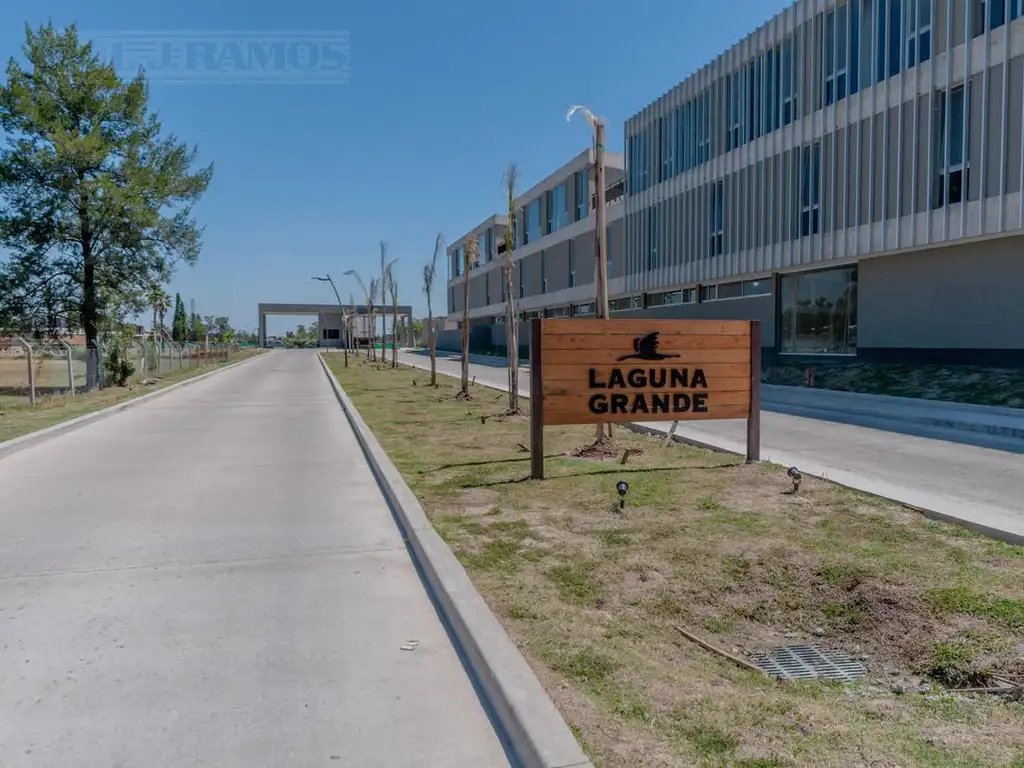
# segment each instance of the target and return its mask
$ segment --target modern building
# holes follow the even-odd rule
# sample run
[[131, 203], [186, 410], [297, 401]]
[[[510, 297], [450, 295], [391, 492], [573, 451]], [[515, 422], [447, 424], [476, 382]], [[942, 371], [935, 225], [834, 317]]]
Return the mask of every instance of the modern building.
[[625, 266], [622, 302], [643, 308], [639, 314], [679, 317], [760, 319], [768, 352], [783, 355], [843, 355], [897, 361], [1024, 363], [1024, 174], [1022, 104], [1024, 92], [1024, 0], [800, 0], [626, 122]]
[[[595, 233], [596, 194], [593, 185], [594, 150], [589, 148], [515, 199], [517, 213], [513, 236], [513, 288], [518, 313], [526, 320], [539, 316], [558, 317], [594, 314], [596, 238]], [[466, 245], [469, 240], [477, 241], [477, 260], [469, 269], [469, 318], [475, 334], [493, 326], [496, 346], [504, 345], [506, 282], [503, 267], [505, 260], [505, 235], [509, 227], [508, 216], [497, 213], [448, 246], [447, 304], [449, 324], [461, 324], [464, 306]], [[605, 153], [606, 221], [610, 291], [622, 282], [624, 266], [622, 204], [624, 192], [624, 158], [621, 154]]]
[[[1024, 360], [1024, 41], [1024, 0], [800, 0], [625, 122], [625, 159], [608, 156], [609, 291], [612, 316], [762, 320], [766, 355], [856, 357], [878, 360], [1023, 364]], [[523, 317], [585, 315], [593, 312], [594, 224], [589, 150], [516, 199], [523, 231], [516, 231], [514, 286]], [[489, 323], [495, 346], [503, 345], [504, 288], [500, 266], [507, 217], [495, 215], [449, 248], [448, 313], [453, 324], [462, 318], [462, 250], [468, 238], [478, 238], [480, 258], [470, 272], [470, 317], [474, 335]]]

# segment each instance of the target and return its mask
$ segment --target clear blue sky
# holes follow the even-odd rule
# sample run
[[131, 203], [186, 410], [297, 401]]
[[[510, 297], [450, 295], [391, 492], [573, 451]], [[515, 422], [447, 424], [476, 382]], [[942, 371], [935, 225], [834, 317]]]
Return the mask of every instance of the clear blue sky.
[[[590, 129], [582, 119], [564, 122], [568, 106], [583, 102], [608, 120], [610, 150], [622, 152], [624, 120], [784, 7], [784, 0], [729, 0], [720, 3], [679, 0], [523, 0], [517, 3], [401, 0], [270, 2], [266, 0], [180, 0], [172, 3], [102, 0], [85, 4], [79, 0], [5, 0], [0, 6], [0, 56], [20, 55], [24, 24], [77, 22], [81, 30], [162, 32], [344, 30], [351, 35], [351, 71], [348, 85], [219, 85], [153, 84], [151, 101], [167, 128], [200, 148], [202, 159], [216, 163], [215, 180], [197, 211], [207, 231], [200, 263], [177, 274], [169, 289], [195, 301], [200, 314], [227, 314], [237, 328], [255, 329], [258, 301], [333, 302], [329, 286], [309, 280], [311, 275], [356, 269], [368, 276], [378, 263], [378, 241], [387, 240], [397, 263], [401, 300], [425, 312], [421, 273], [439, 230], [453, 240], [504, 206], [500, 177], [509, 160], [518, 163], [524, 190], [590, 144]], [[282, 317], [270, 325], [271, 334], [295, 327], [296, 319]], [[435, 292], [435, 308], [444, 306], [444, 264]], [[359, 289], [350, 278], [341, 280], [342, 299]], [[510, 13], [518, 26], [506, 31]]]

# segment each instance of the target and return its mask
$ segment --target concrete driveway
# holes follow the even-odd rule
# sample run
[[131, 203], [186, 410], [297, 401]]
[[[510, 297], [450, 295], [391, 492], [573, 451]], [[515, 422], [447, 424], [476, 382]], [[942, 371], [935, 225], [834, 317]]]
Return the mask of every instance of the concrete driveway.
[[[409, 559], [404, 544], [312, 351], [280, 351], [0, 461], [0, 766], [30, 766], [156, 768], [164, 766], [305, 767], [506, 766], [507, 759]], [[400, 649], [409, 639], [420, 643], [413, 652]]]

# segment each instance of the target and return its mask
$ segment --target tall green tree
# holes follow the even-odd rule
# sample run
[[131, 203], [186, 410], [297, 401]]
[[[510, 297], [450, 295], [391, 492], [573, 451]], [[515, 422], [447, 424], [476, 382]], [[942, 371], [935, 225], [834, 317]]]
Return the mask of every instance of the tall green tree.
[[[166, 283], [178, 263], [193, 264], [200, 254], [202, 232], [191, 211], [212, 180], [213, 166], [196, 169], [197, 150], [164, 133], [157, 115], [148, 109], [149, 90], [142, 72], [129, 82], [120, 79], [111, 63], [101, 61], [88, 42], [81, 41], [74, 25], [61, 30], [48, 25], [26, 30], [23, 65], [12, 58], [6, 68], [7, 83], [0, 85], [0, 125], [6, 134], [6, 148], [0, 151], [0, 245], [11, 254], [0, 267], [0, 324], [32, 329], [45, 323], [44, 313], [59, 309], [70, 322], [83, 328], [88, 345], [95, 346], [101, 331], [150, 304], [152, 282]], [[99, 382], [95, 355], [87, 370], [90, 388]]]
[[175, 298], [175, 306], [172, 324], [171, 336], [173, 341], [180, 343], [188, 342], [189, 330], [189, 322], [188, 317], [182, 297], [179, 292]]
[[204, 342], [208, 329], [207, 325], [203, 318], [197, 313], [192, 313], [189, 323], [188, 334], [188, 341], [195, 343], [200, 343]]

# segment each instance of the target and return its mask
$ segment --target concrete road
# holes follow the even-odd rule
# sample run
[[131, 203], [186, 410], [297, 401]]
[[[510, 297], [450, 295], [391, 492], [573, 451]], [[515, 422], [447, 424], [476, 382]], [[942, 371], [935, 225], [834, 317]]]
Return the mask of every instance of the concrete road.
[[[762, 458], [827, 476], [839, 482], [960, 520], [984, 526], [1024, 539], [1024, 510], [1019, 499], [1024, 482], [1024, 462], [1020, 454], [765, 411], [762, 415]], [[681, 422], [677, 433], [697, 441], [742, 454], [745, 450], [745, 421], [741, 420]], [[507, 391], [507, 372], [505, 368], [471, 363], [471, 374], [479, 383]], [[461, 365], [457, 354], [438, 353], [438, 371], [459, 377]], [[419, 368], [429, 368], [429, 359], [421, 353], [402, 352], [399, 360]], [[520, 394], [529, 395], [529, 368], [520, 367]], [[667, 430], [671, 422], [645, 423], [646, 427]]]
[[[391, 516], [312, 351], [279, 351], [121, 414], [0, 460], [0, 766], [129, 767], [192, 766], [294, 768], [309, 766], [487, 768], [509, 764], [407, 554]], [[415, 651], [399, 649], [408, 639], [420, 642]]]

